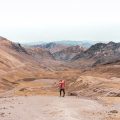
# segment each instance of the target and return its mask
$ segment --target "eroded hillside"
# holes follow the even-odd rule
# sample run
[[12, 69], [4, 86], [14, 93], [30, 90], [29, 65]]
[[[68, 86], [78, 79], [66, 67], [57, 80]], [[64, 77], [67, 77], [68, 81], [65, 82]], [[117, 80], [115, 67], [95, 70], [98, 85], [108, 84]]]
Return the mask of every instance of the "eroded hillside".
[[120, 97], [120, 92], [119, 88], [120, 84], [120, 61], [116, 61], [118, 62], [110, 63], [112, 64], [100, 65], [95, 67], [84, 71], [77, 80], [69, 84], [69, 94], [72, 95], [78, 96], [95, 97], [99, 97], [97, 96], [105, 97], [109, 96], [110, 97]]

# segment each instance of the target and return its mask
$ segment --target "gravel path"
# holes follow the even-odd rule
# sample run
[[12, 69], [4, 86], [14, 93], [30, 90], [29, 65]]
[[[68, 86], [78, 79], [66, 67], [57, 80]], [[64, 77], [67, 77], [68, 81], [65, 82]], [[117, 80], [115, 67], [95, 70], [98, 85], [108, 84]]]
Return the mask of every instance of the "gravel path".
[[0, 98], [0, 120], [103, 120], [105, 111], [105, 107], [104, 107], [99, 103], [96, 101], [92, 100], [82, 99], [74, 97], [68, 97], [62, 98], [64, 97], [50, 96], [28, 96], [24, 97], [18, 97], [4, 98]]

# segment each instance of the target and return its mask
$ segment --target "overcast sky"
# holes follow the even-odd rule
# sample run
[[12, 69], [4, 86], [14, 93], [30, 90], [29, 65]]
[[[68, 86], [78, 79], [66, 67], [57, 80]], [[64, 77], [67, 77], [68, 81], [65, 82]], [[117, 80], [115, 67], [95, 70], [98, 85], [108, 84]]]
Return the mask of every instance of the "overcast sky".
[[26, 42], [47, 41], [68, 40], [83, 40], [104, 41], [113, 41], [120, 42], [120, 0], [0, 0], [0, 36], [2, 36], [14, 41], [19, 42]]

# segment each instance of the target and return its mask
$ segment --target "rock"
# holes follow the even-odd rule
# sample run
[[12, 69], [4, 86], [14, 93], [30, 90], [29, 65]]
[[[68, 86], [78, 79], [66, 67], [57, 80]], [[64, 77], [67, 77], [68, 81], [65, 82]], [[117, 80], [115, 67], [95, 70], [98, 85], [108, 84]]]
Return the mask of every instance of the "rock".
[[3, 117], [5, 116], [5, 113], [0, 113], [0, 116]]
[[118, 113], [118, 111], [117, 110], [114, 110], [110, 111], [110, 113]]
[[77, 91], [71, 91], [73, 92], [69, 92], [68, 95], [71, 96], [78, 96], [79, 92]]
[[112, 92], [112, 91], [108, 93], [107, 96], [112, 97], [120, 97], [120, 92], [117, 91], [115, 92], [116, 91]]

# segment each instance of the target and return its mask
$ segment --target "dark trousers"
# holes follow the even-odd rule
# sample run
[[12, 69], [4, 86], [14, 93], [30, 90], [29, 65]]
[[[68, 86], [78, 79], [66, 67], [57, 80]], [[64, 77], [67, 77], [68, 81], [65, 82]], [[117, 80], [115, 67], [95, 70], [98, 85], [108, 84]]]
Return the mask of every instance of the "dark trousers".
[[63, 98], [65, 95], [65, 89], [60, 89], [60, 97], [62, 94], [63, 91]]

